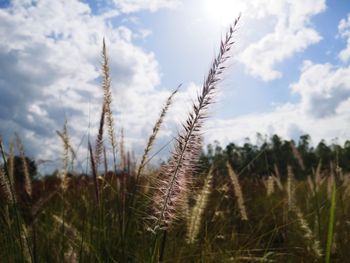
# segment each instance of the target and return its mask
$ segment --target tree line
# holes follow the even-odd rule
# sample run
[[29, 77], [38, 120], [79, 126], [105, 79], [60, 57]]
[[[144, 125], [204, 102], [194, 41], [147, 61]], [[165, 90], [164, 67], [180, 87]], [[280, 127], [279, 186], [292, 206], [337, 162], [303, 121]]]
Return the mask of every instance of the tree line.
[[269, 138], [263, 138], [262, 134], [257, 134], [257, 143], [252, 143], [250, 139], [246, 138], [243, 145], [239, 145], [234, 143], [230, 143], [224, 148], [217, 142], [208, 145], [206, 151], [203, 151], [201, 158], [201, 168], [206, 169], [213, 163], [222, 174], [226, 174], [225, 169], [225, 163], [229, 162], [242, 177], [260, 177], [278, 174], [283, 180], [287, 175], [287, 167], [291, 166], [297, 179], [302, 179], [311, 174], [315, 173], [318, 166], [323, 173], [340, 172], [350, 172], [350, 140], [345, 141], [344, 145], [338, 144], [335, 140], [328, 145], [323, 139], [315, 146], [311, 145], [311, 139], [310, 135], [301, 135], [298, 141], [290, 140], [285, 140], [275, 134]]

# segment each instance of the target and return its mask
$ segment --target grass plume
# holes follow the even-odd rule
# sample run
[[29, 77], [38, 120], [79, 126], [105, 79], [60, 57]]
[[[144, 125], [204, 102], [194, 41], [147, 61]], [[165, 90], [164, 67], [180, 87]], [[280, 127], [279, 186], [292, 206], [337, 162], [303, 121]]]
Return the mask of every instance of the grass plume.
[[229, 163], [227, 161], [226, 166], [227, 170], [233, 186], [235, 196], [236, 196], [238, 206], [241, 218], [241, 220], [246, 221], [248, 220], [248, 218], [245, 205], [244, 203], [244, 199], [243, 195], [239, 181], [237, 174], [234, 171]]
[[180, 84], [175, 91], [173, 91], [167, 99], [165, 104], [160, 114], [158, 119], [153, 128], [152, 133], [148, 140], [147, 145], [145, 148], [140, 164], [137, 171], [136, 178], [136, 182], [138, 182], [138, 180], [142, 172], [147, 160], [148, 156], [149, 153], [155, 141], [157, 135], [162, 124], [166, 114], [172, 102], [173, 98], [178, 91], [181, 86]]
[[204, 82], [201, 90], [197, 97], [197, 101], [192, 106], [192, 111], [190, 112], [186, 121], [183, 125], [183, 130], [178, 135], [176, 139], [176, 144], [170, 160], [167, 164], [162, 167], [160, 180], [153, 198], [155, 223], [154, 224], [154, 230], [161, 228], [167, 228], [173, 221], [176, 218], [178, 209], [183, 204], [190, 181], [189, 173], [194, 169], [198, 159], [201, 149], [201, 145], [197, 142], [200, 140], [202, 127], [207, 116], [206, 113], [209, 105], [213, 103], [216, 87], [225, 68], [224, 64], [229, 57], [229, 52], [234, 43], [233, 38], [239, 19], [239, 16], [230, 28], [226, 35], [225, 39], [221, 41], [220, 50], [217, 56], [214, 60], [212, 64], [207, 77]]
[[22, 165], [24, 178], [24, 188], [27, 194], [31, 199], [32, 195], [32, 182], [30, 177], [29, 170], [27, 162], [25, 155], [24, 147], [18, 134], [15, 134], [16, 138], [16, 143], [19, 151], [20, 157], [22, 161]]
[[211, 167], [209, 171], [203, 187], [199, 194], [198, 194], [196, 198], [196, 202], [195, 206], [191, 209], [190, 208], [187, 222], [187, 242], [191, 244], [195, 242], [200, 231], [201, 224], [202, 218], [206, 208], [211, 190], [213, 178], [213, 168]]
[[99, 124], [99, 128], [98, 133], [96, 138], [95, 151], [95, 163], [97, 167], [99, 166], [101, 159], [101, 157], [104, 151], [103, 138], [104, 126], [106, 109], [105, 108], [105, 102], [103, 102], [100, 120]]
[[105, 116], [108, 129], [108, 136], [112, 147], [112, 151], [114, 167], [114, 171], [118, 170], [117, 169], [117, 162], [116, 158], [117, 148], [117, 142], [114, 127], [114, 121], [113, 114], [111, 109], [112, 101], [111, 82], [109, 64], [105, 42], [104, 38], [103, 40], [102, 57], [102, 78], [103, 76], [102, 86], [104, 93], [103, 111]]
[[303, 235], [308, 244], [308, 245], [310, 249], [313, 253], [316, 259], [317, 257], [318, 259], [322, 257], [322, 251], [320, 247], [320, 243], [314, 235], [312, 231], [309, 226], [309, 225], [300, 209], [296, 207], [293, 208], [295, 209], [293, 209], [296, 215], [298, 223], [300, 227], [303, 232]]
[[287, 177], [287, 187], [286, 192], [287, 190], [287, 195], [288, 211], [290, 211], [294, 209], [295, 203], [295, 184], [294, 180], [295, 180], [293, 171], [291, 166], [288, 166], [287, 169], [288, 174]]
[[5, 172], [4, 168], [0, 167], [0, 188], [1, 188], [5, 199], [7, 203], [12, 204], [16, 203], [16, 199], [11, 190], [11, 184]]
[[69, 155], [70, 145], [68, 131], [67, 122], [66, 120], [64, 124], [63, 130], [62, 132], [58, 131], [56, 131], [63, 143], [63, 170], [61, 174], [61, 189], [65, 192], [68, 187], [68, 177], [67, 177], [69, 161]]

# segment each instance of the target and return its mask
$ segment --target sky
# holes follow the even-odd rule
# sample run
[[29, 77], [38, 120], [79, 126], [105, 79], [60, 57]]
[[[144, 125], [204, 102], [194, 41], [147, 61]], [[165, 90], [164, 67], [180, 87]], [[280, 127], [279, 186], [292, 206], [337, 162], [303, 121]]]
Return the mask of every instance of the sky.
[[[116, 130], [119, 137], [123, 127], [126, 148], [137, 156], [142, 153], [153, 126], [167, 97], [178, 85], [182, 84], [161, 130], [154, 152], [172, 140], [181, 127], [218, 49], [221, 38], [237, 16], [242, 15], [235, 37], [235, 43], [222, 80], [217, 87], [216, 101], [209, 110], [209, 118], [203, 129], [205, 144], [217, 141], [223, 146], [230, 142], [241, 143], [249, 136], [254, 143], [257, 132], [267, 136], [278, 134], [286, 139], [296, 139], [303, 134], [311, 135], [313, 143], [317, 144], [322, 139], [341, 143], [350, 138], [350, 4], [347, 0], [336, 1], [272, 0], [107, 0], [89, 1], [37, 0], [0, 0], [0, 133], [5, 143], [9, 142], [16, 131], [21, 137], [28, 155], [38, 160], [49, 160], [43, 169], [52, 169], [60, 165], [62, 153], [62, 144], [55, 130], [61, 130], [67, 119], [70, 139], [79, 156], [86, 158], [87, 139], [94, 141], [97, 133], [103, 92], [101, 85], [101, 53], [103, 37], [106, 41], [112, 80], [113, 108]], [[156, 156], [157, 161], [165, 158], [170, 150], [166, 149]]]

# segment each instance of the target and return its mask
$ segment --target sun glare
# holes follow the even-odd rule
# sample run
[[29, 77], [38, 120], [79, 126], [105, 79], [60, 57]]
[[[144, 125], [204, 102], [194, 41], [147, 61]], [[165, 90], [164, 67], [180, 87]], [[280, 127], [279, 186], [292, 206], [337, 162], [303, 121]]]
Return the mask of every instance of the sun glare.
[[214, 20], [224, 26], [225, 26], [231, 23], [236, 18], [239, 13], [243, 12], [244, 8], [245, 7], [244, 2], [232, 0], [206, 0], [205, 3], [205, 8], [209, 18]]

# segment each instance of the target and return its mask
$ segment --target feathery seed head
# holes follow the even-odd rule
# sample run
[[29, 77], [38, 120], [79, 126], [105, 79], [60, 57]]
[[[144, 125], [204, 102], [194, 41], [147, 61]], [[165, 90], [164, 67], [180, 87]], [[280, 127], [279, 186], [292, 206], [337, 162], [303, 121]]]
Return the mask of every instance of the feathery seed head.
[[190, 176], [196, 166], [201, 150], [201, 133], [202, 127], [206, 118], [206, 111], [209, 105], [213, 103], [213, 97], [215, 94], [216, 85], [220, 79], [223, 71], [225, 69], [224, 64], [229, 57], [228, 53], [234, 43], [232, 40], [239, 18], [238, 17], [227, 33], [224, 40], [221, 43], [219, 53], [213, 62], [208, 75], [204, 82], [196, 101], [192, 106], [192, 110], [188, 115], [186, 122], [182, 125], [183, 129], [177, 136], [175, 148], [169, 163], [163, 166], [161, 173], [160, 180], [153, 197], [154, 217], [155, 221], [153, 229], [166, 228], [170, 225], [177, 216], [177, 212], [182, 205], [186, 195], [190, 181]]
[[19, 152], [22, 162], [23, 171], [24, 177], [24, 187], [25, 191], [29, 197], [32, 197], [32, 183], [29, 172], [28, 164], [25, 155], [24, 147], [19, 136], [15, 133], [16, 138], [16, 142]]
[[313, 253], [315, 257], [320, 258], [322, 257], [322, 251], [320, 247], [320, 243], [319, 241], [314, 235], [312, 231], [309, 226], [309, 225], [300, 209], [296, 207], [293, 208], [295, 209], [293, 209], [297, 217], [298, 222], [301, 229], [303, 231], [304, 237], [306, 240], [309, 246], [309, 249], [312, 250]]
[[301, 155], [300, 153], [293, 143], [290, 143], [291, 149], [292, 149], [292, 153], [294, 157], [297, 161], [302, 170], [305, 170], [305, 166]]
[[108, 135], [112, 148], [113, 154], [114, 168], [116, 171], [116, 160], [117, 142], [114, 127], [114, 121], [113, 114], [111, 108], [112, 101], [111, 80], [109, 70], [110, 72], [107, 53], [107, 49], [105, 44], [105, 40], [103, 38], [102, 60], [102, 76], [103, 78], [102, 82], [102, 86], [104, 93], [104, 98], [103, 107], [102, 111], [104, 112], [103, 115], [105, 116], [108, 129]]
[[187, 221], [187, 242], [191, 244], [194, 243], [197, 237], [200, 230], [202, 217], [203, 215], [208, 202], [210, 193], [211, 193], [211, 189], [213, 178], [213, 168], [211, 167], [208, 174], [204, 184], [203, 188], [200, 192], [196, 198], [196, 202], [195, 206], [191, 209], [189, 209], [189, 213]]
[[275, 187], [275, 180], [273, 176], [268, 176], [268, 178], [264, 181], [267, 193], [267, 196], [269, 196], [274, 193]]
[[290, 212], [293, 208], [294, 210], [295, 202], [295, 187], [294, 178], [294, 174], [292, 170], [292, 167], [288, 165], [287, 170], [288, 170], [287, 185], [287, 195], [288, 205], [288, 209]]
[[146, 164], [146, 161], [149, 153], [153, 145], [160, 128], [162, 124], [166, 114], [172, 102], [172, 100], [174, 96], [178, 91], [181, 86], [180, 84], [175, 91], [171, 93], [172, 94], [168, 97], [166, 102], [162, 110], [158, 119], [153, 128], [153, 131], [151, 135], [148, 140], [148, 142], [143, 154], [140, 165], [139, 165], [136, 177], [136, 182], [138, 181], [139, 177], [141, 174], [143, 169]]
[[12, 192], [11, 189], [11, 183], [5, 173], [5, 171], [3, 167], [0, 167], [0, 188], [1, 188], [5, 199], [7, 203], [12, 204], [13, 204], [16, 202], [16, 198]]
[[246, 221], [248, 220], [248, 218], [245, 205], [244, 202], [244, 200], [241, 188], [237, 174], [234, 171], [229, 163], [227, 162], [226, 164], [227, 170], [233, 186], [235, 197], [236, 195], [239, 211], [241, 216], [241, 220]]

